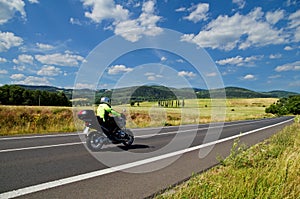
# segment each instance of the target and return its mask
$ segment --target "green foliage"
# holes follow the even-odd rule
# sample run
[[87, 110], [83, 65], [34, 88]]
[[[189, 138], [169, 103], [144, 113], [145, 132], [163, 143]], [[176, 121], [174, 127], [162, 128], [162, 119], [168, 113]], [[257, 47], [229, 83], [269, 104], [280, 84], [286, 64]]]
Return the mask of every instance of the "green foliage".
[[287, 98], [283, 98], [279, 99], [276, 103], [269, 106], [265, 111], [266, 113], [270, 113], [278, 115], [282, 115], [293, 114], [295, 115], [300, 114], [300, 95], [295, 95], [297, 96], [291, 96]]
[[15, 85], [5, 85], [1, 87], [0, 88], [0, 104], [7, 105], [27, 105], [56, 106], [71, 106], [71, 103], [63, 92], [54, 92], [35, 90], [27, 90], [19, 86]]

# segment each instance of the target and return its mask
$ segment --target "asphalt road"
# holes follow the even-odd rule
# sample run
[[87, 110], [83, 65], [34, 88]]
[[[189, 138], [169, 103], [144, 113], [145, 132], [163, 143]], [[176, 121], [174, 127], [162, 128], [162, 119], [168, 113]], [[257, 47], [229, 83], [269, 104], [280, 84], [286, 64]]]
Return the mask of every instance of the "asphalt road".
[[108, 145], [100, 152], [92, 153], [86, 149], [82, 134], [65, 134], [34, 136], [0, 137], [0, 198], [20, 197], [25, 198], [141, 198], [150, 197], [162, 190], [187, 179], [192, 175], [206, 170], [217, 164], [216, 156], [226, 157], [229, 153], [234, 139], [238, 138], [249, 146], [259, 142], [269, 137], [293, 121], [293, 117], [280, 117], [280, 118], [232, 122], [223, 124], [219, 123], [208, 125], [188, 125], [177, 127], [137, 129], [133, 130], [136, 139], [133, 145], [129, 148], [119, 145]]

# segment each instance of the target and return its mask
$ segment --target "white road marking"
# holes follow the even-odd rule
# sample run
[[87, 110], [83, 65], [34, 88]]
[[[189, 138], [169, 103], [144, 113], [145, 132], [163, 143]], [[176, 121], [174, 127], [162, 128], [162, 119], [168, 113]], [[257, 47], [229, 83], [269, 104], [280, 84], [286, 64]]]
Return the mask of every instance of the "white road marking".
[[[86, 142], [76, 142], [74, 143], [66, 143], [60, 144], [48, 145], [29, 147], [18, 148], [4, 149], [0, 150], [0, 153], [10, 152], [26, 150], [40, 149], [56, 147], [69, 146], [81, 144], [83, 144]], [[150, 134], [135, 136], [137, 138], [149, 138], [153, 136], [167, 135], [184, 133], [189, 132], [194, 132], [195, 130], [200, 131], [198, 130], [203, 130], [211, 128], [223, 128], [223, 126], [209, 126], [207, 127], [194, 129], [190, 129], [178, 131], [174, 131], [156, 134]], [[75, 134], [70, 134], [50, 135], [32, 136], [20, 137], [20, 139], [26, 139], [39, 138], [58, 137], [70, 136], [79, 135], [83, 135], [86, 133], [77, 133]], [[235, 124], [227, 124], [225, 127], [235, 126], [243, 124], [244, 126], [245, 124], [246, 123], [239, 123]], [[254, 121], [250, 122], [247, 122], [246, 124], [250, 124], [258, 122], [259, 121]], [[12, 137], [13, 141], [15, 139], [18, 139], [18, 137]], [[7, 140], [11, 140], [8, 138], [3, 138], [3, 139]], [[197, 126], [198, 128], [198, 125], [194, 126], [196, 127]], [[217, 124], [219, 123], [214, 123]]]
[[49, 182], [44, 183], [23, 188], [16, 190], [11, 191], [0, 194], [0, 198], [12, 198], [17, 197], [36, 192], [52, 188], [65, 185], [72, 183], [81, 181], [111, 173], [132, 168], [157, 161], [183, 154], [196, 150], [210, 146], [230, 140], [257, 132], [263, 130], [283, 124], [289, 122], [293, 120], [293, 118], [288, 120], [278, 123], [264, 127], [253, 130], [240, 134], [230, 137], [221, 139], [213, 142], [207, 143], [189, 148], [154, 157], [121, 165], [113, 167], [92, 172], [75, 176], [65, 178]]

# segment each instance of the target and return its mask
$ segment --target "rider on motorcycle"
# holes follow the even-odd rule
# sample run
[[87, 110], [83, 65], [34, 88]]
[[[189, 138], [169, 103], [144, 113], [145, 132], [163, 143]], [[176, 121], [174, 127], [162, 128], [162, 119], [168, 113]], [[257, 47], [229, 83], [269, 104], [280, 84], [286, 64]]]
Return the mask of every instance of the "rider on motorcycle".
[[114, 131], [117, 129], [117, 125], [114, 119], [112, 118], [115, 116], [120, 117], [121, 115], [121, 114], [111, 108], [111, 100], [107, 97], [103, 97], [100, 99], [100, 103], [97, 109], [97, 111], [96, 115], [99, 116], [100, 120], [100, 124], [104, 126], [105, 128], [109, 129], [109, 131], [113, 133], [118, 133]]

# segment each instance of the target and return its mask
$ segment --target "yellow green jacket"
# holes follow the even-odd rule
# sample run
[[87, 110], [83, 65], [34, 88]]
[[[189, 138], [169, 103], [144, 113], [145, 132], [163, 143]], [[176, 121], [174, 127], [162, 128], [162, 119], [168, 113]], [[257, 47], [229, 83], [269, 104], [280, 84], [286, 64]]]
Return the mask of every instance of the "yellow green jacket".
[[105, 120], [105, 119], [110, 113], [116, 116], [120, 116], [121, 114], [113, 110], [108, 104], [103, 103], [99, 105], [97, 109], [97, 116], [98, 116], [103, 119], [104, 122]]

